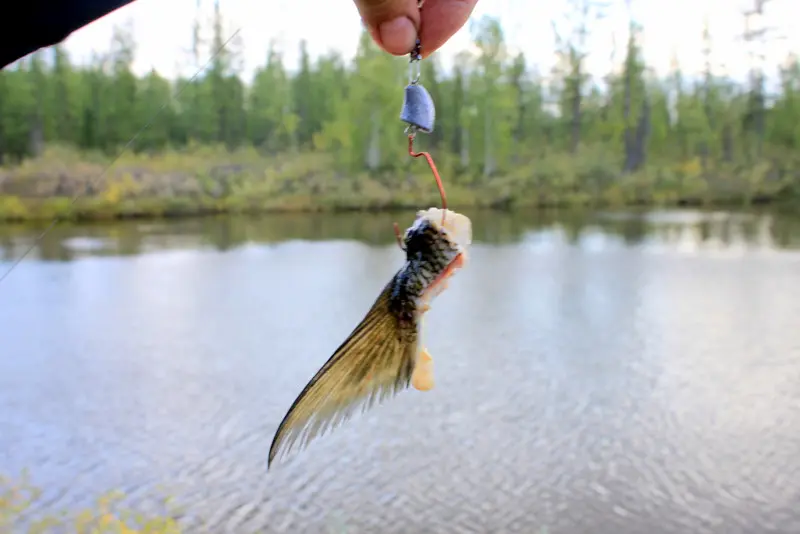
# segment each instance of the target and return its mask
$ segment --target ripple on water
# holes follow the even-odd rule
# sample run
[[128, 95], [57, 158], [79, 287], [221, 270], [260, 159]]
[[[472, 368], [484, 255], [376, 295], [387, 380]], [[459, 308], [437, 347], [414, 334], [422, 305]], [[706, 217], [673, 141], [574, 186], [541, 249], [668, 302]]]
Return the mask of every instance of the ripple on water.
[[294, 234], [290, 243], [207, 247], [199, 233], [176, 239], [179, 255], [160, 252], [171, 239], [163, 226], [146, 254], [58, 263], [26, 262], [7, 284], [0, 306], [0, 467], [13, 473], [27, 466], [46, 490], [36, 511], [87, 504], [94, 495], [116, 486], [126, 490], [128, 505], [156, 510], [160, 494], [173, 494], [186, 511], [183, 523], [196, 532], [496, 532], [605, 533], [799, 533], [800, 464], [796, 460], [800, 439], [800, 334], [798, 330], [800, 273], [796, 255], [760, 244], [759, 252], [727, 248], [725, 238], [704, 244], [690, 224], [748, 224], [749, 218], [664, 213], [648, 218], [647, 240], [627, 241], [602, 223], [571, 242], [567, 225], [523, 229], [517, 242], [476, 243], [470, 264], [435, 304], [424, 335], [436, 363], [437, 387], [429, 393], [407, 392], [324, 437], [286, 464], [266, 473], [266, 455], [277, 424], [299, 390], [359, 320], [401, 258], [392, 243], [366, 245], [333, 234], [328, 242]]

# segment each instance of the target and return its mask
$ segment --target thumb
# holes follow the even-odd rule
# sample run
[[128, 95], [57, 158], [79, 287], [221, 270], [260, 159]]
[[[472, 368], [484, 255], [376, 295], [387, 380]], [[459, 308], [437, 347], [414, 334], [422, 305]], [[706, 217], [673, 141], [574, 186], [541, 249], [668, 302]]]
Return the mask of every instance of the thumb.
[[377, 44], [387, 52], [394, 55], [403, 55], [411, 52], [415, 45], [417, 37], [417, 30], [420, 24], [420, 12], [417, 6], [417, 0], [353, 0], [369, 32]]

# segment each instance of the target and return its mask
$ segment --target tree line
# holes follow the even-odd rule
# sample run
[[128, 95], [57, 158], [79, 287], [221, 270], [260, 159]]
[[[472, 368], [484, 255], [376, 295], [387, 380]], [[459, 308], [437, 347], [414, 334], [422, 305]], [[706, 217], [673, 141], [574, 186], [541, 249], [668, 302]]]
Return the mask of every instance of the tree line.
[[[699, 177], [723, 191], [727, 180], [752, 185], [774, 182], [783, 190], [795, 188], [800, 138], [800, 62], [792, 53], [779, 68], [780, 85], [776, 94], [766, 94], [763, 72], [754, 72], [749, 84], [739, 84], [715, 72], [710, 30], [704, 31], [706, 70], [701, 77], [686, 77], [675, 59], [670, 75], [660, 78], [644, 63], [639, 42], [644, 29], [631, 18], [627, 43], [614, 52], [608, 74], [600, 79], [587, 73], [587, 36], [593, 21], [602, 16], [604, 7], [589, 0], [571, 0], [566, 22], [554, 26], [557, 65], [548, 76], [539, 75], [523, 54], [510, 55], [499, 20], [488, 17], [472, 22], [473, 50], [458, 54], [452, 72], [445, 74], [434, 57], [422, 61], [422, 79], [437, 105], [436, 130], [420, 138], [464, 184], [478, 184], [537, 168], [538, 180], [565, 181], [563, 188], [603, 188], [625, 176], [645, 172], [649, 182], [685, 182], [686, 176]], [[204, 44], [196, 30], [193, 50], [198, 63], [213, 50], [223, 49], [200, 76], [170, 81], [154, 71], [140, 78], [131, 71], [136, 45], [128, 28], [116, 27], [108, 52], [87, 65], [75, 65], [61, 45], [39, 51], [13, 67], [0, 71], [0, 162], [7, 166], [40, 155], [48, 144], [72, 146], [82, 151], [112, 154], [128, 142], [160, 108], [164, 108], [129, 147], [134, 152], [152, 154], [212, 143], [230, 150], [251, 146], [266, 157], [312, 152], [330, 154], [331, 164], [344, 174], [357, 172], [382, 173], [408, 167], [398, 113], [407, 76], [407, 58], [394, 58], [380, 51], [363, 32], [355, 57], [348, 61], [335, 52], [313, 59], [301, 41], [298, 67], [288, 70], [276, 46], [265, 51], [265, 63], [246, 84], [240, 75], [241, 44], [223, 47], [225, 23], [218, 7], [209, 28], [212, 37]], [[580, 167], [567, 173], [558, 166], [567, 164]], [[552, 169], [538, 164], [547, 159]]]

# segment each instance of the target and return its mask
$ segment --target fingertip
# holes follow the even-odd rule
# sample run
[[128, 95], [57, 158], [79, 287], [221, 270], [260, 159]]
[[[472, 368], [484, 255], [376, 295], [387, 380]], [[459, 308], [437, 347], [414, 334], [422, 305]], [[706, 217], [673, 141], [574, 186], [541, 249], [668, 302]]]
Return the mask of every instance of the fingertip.
[[456, 33], [464, 26], [469, 19], [478, 0], [426, 0], [422, 12], [421, 34], [420, 39], [422, 43], [422, 56], [427, 57], [442, 46]]

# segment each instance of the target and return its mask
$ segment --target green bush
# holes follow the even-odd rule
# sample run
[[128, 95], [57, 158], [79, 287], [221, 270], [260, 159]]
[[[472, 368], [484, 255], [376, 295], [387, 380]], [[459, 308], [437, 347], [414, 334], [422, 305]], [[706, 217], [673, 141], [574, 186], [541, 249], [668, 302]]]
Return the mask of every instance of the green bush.
[[[395, 167], [373, 172], [344, 173], [336, 170], [334, 155], [317, 152], [289, 153], [267, 157], [248, 147], [232, 151], [212, 146], [192, 146], [183, 150], [151, 154], [124, 154], [105, 174], [101, 173], [111, 162], [96, 154], [82, 154], [65, 147], [49, 147], [42, 156], [11, 168], [0, 169], [0, 220], [68, 219], [109, 219], [131, 217], [172, 217], [229, 212], [367, 210], [399, 208], [412, 209], [439, 204], [438, 193], [429, 169], [422, 159], [401, 160]], [[457, 156], [443, 152], [437, 160], [452, 207], [561, 207], [702, 204], [742, 204], [797, 198], [796, 166], [790, 157], [766, 159], [750, 165], [722, 163], [702, 165], [697, 158], [687, 161], [653, 161], [635, 174], [621, 174], [621, 161], [606, 146], [583, 146], [577, 154], [542, 149], [537, 156], [519, 160], [487, 177], [473, 171], [461, 171]], [[72, 198], [78, 195], [78, 201], [72, 207]]]

